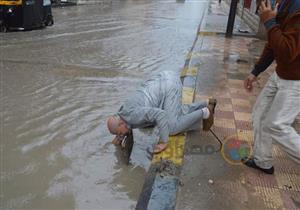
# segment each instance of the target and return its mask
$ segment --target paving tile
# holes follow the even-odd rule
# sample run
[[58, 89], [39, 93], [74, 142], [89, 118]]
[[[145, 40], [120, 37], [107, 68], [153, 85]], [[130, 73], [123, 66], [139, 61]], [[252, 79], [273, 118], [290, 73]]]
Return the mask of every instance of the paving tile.
[[231, 98], [231, 96], [229, 92], [227, 91], [225, 87], [224, 87], [220, 90], [218, 90], [214, 92], [214, 98], [218, 98], [216, 99], [221, 98]]
[[[248, 74], [246, 74], [242, 72], [241, 71], [240, 67], [236, 72], [227, 72], [227, 78], [229, 79], [238, 80], [242, 81], [245, 77], [246, 78]], [[236, 87], [243, 88], [243, 85], [237, 84], [230, 84], [227, 86], [232, 87]]]
[[281, 194], [279, 190], [279, 189], [270, 188], [264, 187], [254, 187], [255, 189], [255, 193], [262, 198], [265, 204], [268, 209], [283, 209], [284, 205], [283, 206], [283, 202], [281, 198]]
[[246, 189], [241, 183], [237, 181], [221, 180], [217, 180], [214, 185], [218, 187], [218, 190], [222, 192], [223, 194], [234, 197], [237, 195], [239, 200], [235, 202], [239, 202], [241, 206], [243, 203], [247, 203], [248, 199], [248, 194]]
[[252, 130], [245, 130], [237, 129], [237, 135], [239, 139], [251, 142], [253, 142], [254, 134]]
[[248, 100], [249, 102], [249, 96], [244, 94], [234, 93], [232, 93], [230, 94], [232, 99], [239, 99]]
[[253, 94], [248, 93], [244, 88], [237, 88], [229, 87], [229, 91], [232, 95], [232, 92], [234, 94], [238, 94], [248, 96]]
[[218, 118], [229, 119], [234, 119], [234, 115], [232, 111], [221, 111], [217, 109], [216, 110], [215, 115], [214, 115], [216, 120], [220, 119]]
[[249, 101], [250, 100], [242, 99], [238, 99], [232, 98], [232, 102], [233, 106], [249, 107], [251, 107], [251, 105]]
[[300, 176], [300, 172], [299, 165], [298, 165], [289, 158], [286, 156], [283, 157], [285, 158], [276, 158], [275, 156], [274, 167], [276, 171], [276, 174], [285, 174], [283, 173], [294, 174]]
[[245, 107], [234, 105], [233, 106], [233, 111], [235, 112], [239, 112], [248, 113], [252, 114], [252, 108], [250, 107]]
[[233, 111], [233, 107], [230, 100], [230, 103], [224, 103], [220, 100], [218, 98], [218, 103], [216, 109], [217, 111], [226, 112], [231, 112]]
[[218, 99], [217, 97], [218, 103], [219, 104], [232, 104], [231, 98], [229, 97], [224, 98], [220, 97]]
[[195, 97], [195, 101], [207, 100], [208, 99], [212, 97], [213, 96], [205, 95], [200, 95], [196, 94]]
[[276, 144], [273, 144], [273, 156], [275, 159], [282, 160], [286, 159], [290, 160], [290, 159], [287, 155], [282, 149], [281, 147], [280, 149], [280, 146]]
[[279, 188], [284, 190], [288, 190], [300, 192], [300, 175], [288, 173], [279, 173], [277, 172], [275, 177], [276, 177], [278, 184]]
[[251, 115], [250, 113], [238, 112], [234, 112], [235, 120], [242, 121], [246, 121], [251, 122]]
[[245, 170], [245, 182], [249, 184], [254, 187], [269, 188], [273, 188], [277, 189], [278, 188], [278, 184], [276, 179], [275, 176], [272, 176], [264, 174], [262, 172], [249, 168], [246, 167]]
[[252, 122], [246, 121], [241, 121], [237, 120], [235, 121], [236, 123], [236, 128], [240, 130], [249, 130], [247, 131], [251, 130], [249, 131], [253, 130]]
[[214, 127], [225, 128], [231, 129], [235, 129], [236, 128], [234, 119], [227, 119], [219, 118], [215, 118]]
[[[240, 88], [240, 89], [244, 88], [244, 84], [235, 82], [236, 83], [230, 83], [229, 81], [228, 85], [229, 87], [234, 88]], [[243, 80], [239, 80], [237, 81], [241, 81]], [[232, 78], [231, 82], [233, 80]], [[243, 77], [244, 79], [244, 74]]]
[[228, 84], [230, 87], [243, 88], [244, 87], [244, 83], [242, 79], [228, 79]]
[[217, 136], [222, 140], [225, 140], [223, 139], [230, 137], [228, 136], [236, 135], [236, 129], [232, 129], [221, 127], [217, 127], [213, 126], [212, 129]]
[[290, 210], [299, 210], [300, 208], [300, 192], [294, 192], [290, 191], [280, 190], [281, 196], [285, 209]]

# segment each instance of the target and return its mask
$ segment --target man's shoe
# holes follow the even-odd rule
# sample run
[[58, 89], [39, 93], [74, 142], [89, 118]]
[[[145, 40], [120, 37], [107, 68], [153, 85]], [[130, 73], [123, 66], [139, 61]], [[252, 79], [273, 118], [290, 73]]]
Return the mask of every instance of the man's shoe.
[[215, 108], [217, 104], [217, 100], [213, 98], [211, 99], [209, 99], [208, 107], [207, 107], [209, 110], [210, 114], [208, 119], [203, 119], [203, 130], [205, 131], [209, 131], [212, 126], [214, 123], [214, 118]]
[[252, 158], [243, 158], [241, 161], [247, 166], [261, 171], [267, 174], [274, 174], [274, 167], [272, 166], [271, 168], [267, 169], [262, 168], [256, 165], [254, 159]]
[[213, 110], [213, 113], [215, 113], [215, 108], [217, 104], [217, 99], [213, 98], [210, 98], [209, 101], [208, 106], [211, 106]]

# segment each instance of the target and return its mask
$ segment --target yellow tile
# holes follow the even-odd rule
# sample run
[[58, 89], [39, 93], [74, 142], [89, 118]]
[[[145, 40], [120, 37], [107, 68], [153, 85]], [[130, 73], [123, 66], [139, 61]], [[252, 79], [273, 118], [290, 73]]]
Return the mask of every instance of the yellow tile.
[[186, 56], [187, 61], [189, 59], [191, 59], [192, 55], [192, 53], [188, 53]]
[[181, 73], [181, 77], [188, 76], [197, 76], [198, 68], [196, 67], [192, 67], [194, 68], [186, 68], [182, 69]]
[[244, 81], [242, 80], [228, 79], [229, 84], [239, 85], [243, 86], [244, 85]]
[[205, 100], [209, 100], [207, 99], [212, 98], [212, 96], [204, 95], [195, 95], [195, 101]]
[[[296, 174], [286, 173], [276, 173], [276, 175], [275, 176], [280, 190], [281, 189], [286, 190], [290, 190], [300, 192], [300, 175]], [[292, 188], [289, 188], [290, 187]]]
[[176, 136], [171, 136], [169, 137], [168, 146], [166, 150], [158, 154], [154, 155], [153, 160], [152, 158], [152, 163], [156, 163], [160, 161], [162, 159], [171, 161], [175, 164], [181, 166], [183, 162], [184, 147], [185, 141], [185, 136], [183, 135], [178, 135]]
[[200, 57], [204, 55], [202, 52], [191, 52], [187, 54], [186, 59], [192, 59], [190, 58]]
[[194, 96], [194, 88], [187, 87], [183, 87], [182, 94], [182, 103], [184, 104], [188, 104], [193, 102]]
[[235, 120], [244, 121], [250, 122], [252, 121], [251, 119], [251, 115], [250, 113], [238, 112], [234, 112], [234, 114]]
[[237, 132], [238, 139], [250, 142], [253, 142], [254, 135], [253, 131], [245, 130], [238, 129]]
[[251, 94], [247, 92], [244, 88], [239, 88], [229, 87], [229, 89], [230, 93], [239, 94], [248, 95], [246, 96], [251, 96]]
[[193, 52], [192, 55], [192, 57], [196, 58], [194, 57], [200, 57], [204, 55], [206, 55], [202, 52]]
[[236, 106], [249, 107], [251, 107], [250, 102], [248, 100], [240, 99], [232, 99], [232, 104]]
[[216, 32], [204, 31], [200, 31], [198, 34], [198, 35], [203, 36], [216, 36]]
[[278, 189], [262, 187], [255, 187], [255, 193], [259, 195], [258, 196], [262, 198], [266, 207], [265, 209], [283, 209], [284, 207], [283, 202], [281, 198], [281, 195]]
[[216, 118], [215, 117], [214, 126], [218, 127], [223, 128], [235, 129], [236, 128], [235, 123], [235, 121], [230, 119]]
[[279, 145], [274, 144], [273, 147], [273, 157], [276, 158], [281, 159], [286, 157], [286, 153], [282, 150], [283, 149], [278, 146]]
[[218, 103], [216, 109], [222, 111], [233, 111], [233, 109], [232, 104]]
[[223, 89], [222, 89], [214, 91], [213, 95], [214, 95], [215, 98], [231, 98], [231, 96], [227, 89], [225, 88]]
[[251, 103], [255, 102], [257, 98], [257, 96], [251, 96], [253, 95], [249, 96], [249, 99]]

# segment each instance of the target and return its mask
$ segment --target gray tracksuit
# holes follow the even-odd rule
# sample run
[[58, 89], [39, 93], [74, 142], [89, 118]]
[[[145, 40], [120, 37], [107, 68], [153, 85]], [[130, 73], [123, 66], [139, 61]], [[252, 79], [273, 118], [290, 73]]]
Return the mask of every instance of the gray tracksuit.
[[[160, 140], [164, 142], [168, 142], [168, 136], [177, 134], [194, 128], [194, 125], [202, 119], [203, 113], [201, 109], [208, 106], [206, 101], [197, 102], [189, 105], [181, 105], [182, 91], [182, 84], [178, 74], [168, 71], [164, 71], [152, 77], [144, 82], [131, 97], [128, 98], [120, 109], [118, 114], [132, 129], [137, 128], [144, 128], [150, 126], [158, 126]], [[199, 123], [198, 127], [200, 127]]]

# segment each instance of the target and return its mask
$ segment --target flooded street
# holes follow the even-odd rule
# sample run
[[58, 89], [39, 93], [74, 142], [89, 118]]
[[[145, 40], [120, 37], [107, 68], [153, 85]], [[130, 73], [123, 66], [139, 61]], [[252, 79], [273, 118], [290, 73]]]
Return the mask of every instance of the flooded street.
[[164, 70], [180, 71], [196, 36], [197, 28], [206, 9], [208, 0], [119, 0], [113, 0], [112, 5], [92, 5], [57, 8], [53, 8], [54, 26], [39, 30], [0, 34], [0, 103], [1, 173], [1, 209], [134, 209], [137, 200], [144, 181], [145, 168], [124, 165], [117, 150], [111, 143], [112, 137], [106, 129], [106, 118], [116, 112], [127, 96], [135, 90], [136, 86], [150, 74]]

